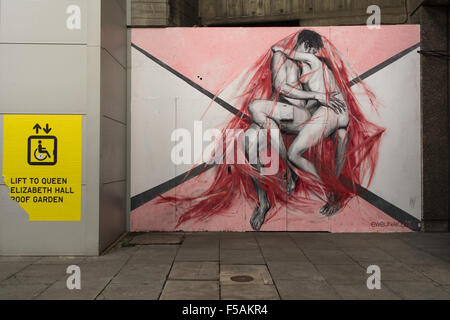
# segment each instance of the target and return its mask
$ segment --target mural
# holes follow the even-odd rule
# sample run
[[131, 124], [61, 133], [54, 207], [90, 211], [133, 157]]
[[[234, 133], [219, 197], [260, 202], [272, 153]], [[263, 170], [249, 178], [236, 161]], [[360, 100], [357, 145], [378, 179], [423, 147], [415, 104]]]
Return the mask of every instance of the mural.
[[[209, 230], [242, 231], [252, 230], [360, 232], [374, 231], [385, 232], [418, 230], [420, 218], [420, 141], [419, 66], [418, 62], [419, 26], [386, 26], [379, 30], [370, 30], [364, 27], [280, 28], [213, 28], [133, 29], [132, 34], [132, 200], [131, 226], [133, 231], [156, 230]], [[398, 151], [402, 146], [406, 155], [398, 157]]]

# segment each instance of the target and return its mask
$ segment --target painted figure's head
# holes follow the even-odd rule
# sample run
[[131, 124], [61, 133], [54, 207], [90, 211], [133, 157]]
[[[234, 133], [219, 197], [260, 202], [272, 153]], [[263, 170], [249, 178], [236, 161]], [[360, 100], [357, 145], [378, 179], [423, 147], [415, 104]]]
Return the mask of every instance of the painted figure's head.
[[299, 34], [297, 38], [297, 50], [307, 53], [316, 54], [322, 49], [324, 45], [322, 39], [321, 35], [314, 31], [310, 30], [302, 30]]

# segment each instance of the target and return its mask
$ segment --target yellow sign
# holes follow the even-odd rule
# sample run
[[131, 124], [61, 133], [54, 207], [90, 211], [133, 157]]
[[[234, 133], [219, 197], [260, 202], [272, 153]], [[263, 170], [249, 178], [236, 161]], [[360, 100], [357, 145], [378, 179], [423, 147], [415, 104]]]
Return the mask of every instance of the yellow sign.
[[82, 141], [81, 137], [82, 115], [3, 115], [3, 175], [5, 183], [9, 188], [11, 198], [17, 202], [29, 215], [29, 221], [80, 221], [81, 213], [81, 169]]

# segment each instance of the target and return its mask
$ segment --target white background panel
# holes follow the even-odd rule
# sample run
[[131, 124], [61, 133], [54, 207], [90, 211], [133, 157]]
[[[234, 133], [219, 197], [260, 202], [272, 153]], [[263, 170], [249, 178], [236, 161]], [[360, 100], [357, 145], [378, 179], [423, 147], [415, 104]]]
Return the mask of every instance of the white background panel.
[[[175, 165], [171, 159], [171, 150], [176, 143], [171, 141], [172, 132], [177, 128], [187, 129], [191, 134], [191, 159], [194, 163], [193, 141], [194, 137], [194, 122], [202, 119], [203, 132], [209, 128], [219, 128], [231, 114], [221, 106], [216, 103], [211, 103], [211, 99], [206, 96], [193, 87], [136, 50], [132, 48], [132, 106], [131, 115], [132, 119], [131, 130], [131, 196], [141, 193], [191, 169], [193, 164], [185, 164]], [[203, 113], [207, 108], [208, 110], [202, 118]], [[204, 148], [209, 144], [205, 141]]]
[[421, 219], [421, 133], [420, 110], [420, 56], [415, 50], [366, 79], [365, 82], [376, 95], [381, 105], [377, 114], [361, 99], [365, 113], [368, 119], [378, 125], [384, 127], [386, 131], [382, 138], [378, 163], [373, 181], [369, 188], [374, 193], [417, 218]]
[[170, 136], [175, 127], [175, 103], [173, 98], [163, 93], [168, 91], [165, 81], [169, 74], [145, 56], [133, 49], [132, 50], [131, 123], [131, 196], [134, 196], [175, 177], [175, 168], [170, 159], [170, 151], [172, 147]]

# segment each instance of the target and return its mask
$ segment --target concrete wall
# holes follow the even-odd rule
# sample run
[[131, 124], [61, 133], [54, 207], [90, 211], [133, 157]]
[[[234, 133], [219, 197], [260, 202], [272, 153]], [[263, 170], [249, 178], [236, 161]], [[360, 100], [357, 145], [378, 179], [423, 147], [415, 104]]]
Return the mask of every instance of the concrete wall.
[[155, 27], [176, 26], [198, 25], [199, 23], [198, 15], [199, 11], [198, 4], [198, 0], [181, 1], [179, 0], [130, 0], [130, 9], [131, 15], [129, 24], [136, 27], [149, 26]]
[[448, 208], [449, 204], [448, 190], [449, 186], [449, 112], [450, 90], [449, 75], [450, 69], [448, 61], [444, 56], [440, 57], [432, 56], [433, 52], [449, 53], [450, 19], [449, 2], [444, 0], [409, 0], [408, 5], [410, 12], [408, 23], [421, 23], [421, 64], [422, 76], [421, 80], [422, 94], [421, 98], [423, 130], [422, 137], [423, 151], [423, 193], [424, 231], [448, 231], [450, 227], [449, 223], [450, 215]]
[[421, 24], [421, 47], [422, 53], [421, 58], [422, 80], [421, 78], [422, 92], [421, 100], [422, 108], [423, 134], [423, 182], [424, 230], [429, 231], [448, 231], [449, 225], [449, 125], [449, 72], [447, 59], [432, 56], [432, 52], [447, 52], [449, 44], [448, 27], [448, 8], [443, 6], [425, 6], [419, 8], [418, 13]]
[[[96, 255], [126, 229], [125, 199], [126, 119], [126, 54], [125, 1], [75, 0], [48, 0], [36, 1], [14, 0], [0, 0], [0, 123], [0, 136], [2, 132], [3, 114], [79, 114], [83, 115], [82, 138], [82, 205], [81, 220], [74, 222], [44, 222], [28, 221], [28, 215], [8, 195], [9, 191], [1, 178], [0, 183], [0, 255]], [[75, 3], [81, 7], [81, 30], [66, 29], [66, 7]], [[0, 160], [2, 157], [2, 137], [0, 137]]]
[[365, 23], [367, 19], [366, 8], [371, 5], [379, 5], [383, 13], [381, 18], [383, 23], [402, 23], [406, 20], [407, 14], [404, 0], [349, 0], [345, 1], [339, 0], [282, 0], [278, 1], [268, 0], [243, 1], [241, 0], [199, 0], [199, 14], [201, 18], [202, 25], [219, 25], [242, 24], [263, 23], [289, 21], [297, 21], [297, 24], [306, 26], [321, 25], [356, 25]]
[[131, 0], [130, 3], [131, 15], [131, 19], [130, 24], [134, 26], [165, 26], [169, 25], [170, 8], [168, 0]]
[[122, 234], [126, 231], [126, 204], [128, 200], [126, 190], [127, 164], [126, 166], [127, 150], [127, 42], [126, 17], [126, 0], [101, 0], [101, 109], [100, 132], [100, 218], [99, 231], [100, 251], [103, 250]]

